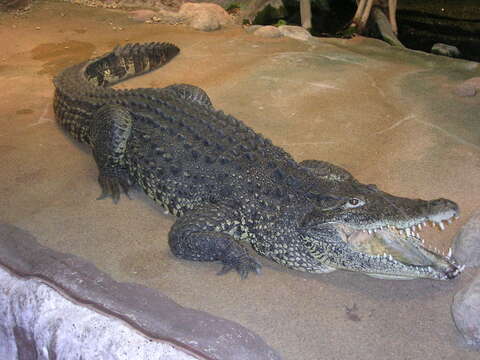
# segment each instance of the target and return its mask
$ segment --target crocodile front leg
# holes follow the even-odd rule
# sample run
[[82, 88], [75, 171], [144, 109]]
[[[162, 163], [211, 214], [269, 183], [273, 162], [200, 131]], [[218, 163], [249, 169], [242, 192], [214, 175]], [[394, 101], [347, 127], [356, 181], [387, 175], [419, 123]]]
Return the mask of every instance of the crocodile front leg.
[[176, 256], [187, 260], [204, 261], [220, 261], [223, 265], [223, 269], [217, 274], [224, 274], [234, 269], [239, 273], [242, 279], [246, 278], [249, 272], [253, 271], [259, 273], [261, 265], [258, 261], [249, 255], [246, 249], [237, 242], [231, 233], [234, 233], [239, 225], [238, 217], [234, 209], [220, 205], [210, 204], [206, 206], [188, 213], [178, 219], [171, 229], [169, 235], [169, 243], [172, 253]]
[[102, 190], [102, 193], [98, 199], [103, 199], [110, 196], [116, 204], [120, 197], [121, 189], [128, 197], [128, 189], [131, 184], [129, 178], [124, 162], [124, 159], [127, 142], [130, 136], [133, 120], [131, 115], [128, 110], [120, 106], [114, 105], [105, 105], [95, 112], [93, 116], [90, 135], [93, 154], [99, 170], [99, 176], [98, 180]]

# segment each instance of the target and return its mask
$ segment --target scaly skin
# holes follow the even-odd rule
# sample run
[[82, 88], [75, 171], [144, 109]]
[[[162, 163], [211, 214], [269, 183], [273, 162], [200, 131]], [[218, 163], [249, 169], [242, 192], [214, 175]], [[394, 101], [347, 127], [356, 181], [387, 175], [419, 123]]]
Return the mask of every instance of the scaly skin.
[[135, 183], [151, 198], [179, 217], [169, 233], [169, 242], [172, 252], [178, 257], [200, 261], [218, 261], [223, 264], [222, 273], [235, 269], [243, 277], [260, 269], [260, 263], [248, 254], [241, 242], [247, 242], [261, 255], [296, 270], [321, 273], [339, 269], [362, 272], [375, 277], [450, 279], [462, 272], [452, 257], [437, 254], [423, 247], [418, 234], [410, 229], [428, 221], [440, 224], [458, 215], [458, 207], [454, 202], [444, 199], [429, 201], [401, 198], [382, 192], [374, 186], [359, 183], [345, 170], [325, 162], [312, 160], [298, 163], [287, 153], [233, 117], [215, 110], [205, 92], [191, 85], [174, 85], [161, 89], [114, 90], [109, 86], [125, 79], [161, 67], [180, 51], [172, 44], [151, 43], [142, 45], [136, 44], [117, 48], [102, 57], [68, 68], [55, 78], [55, 96], [54, 107], [57, 120], [74, 138], [90, 145], [98, 167], [102, 198], [111, 196], [116, 203], [122, 193]]

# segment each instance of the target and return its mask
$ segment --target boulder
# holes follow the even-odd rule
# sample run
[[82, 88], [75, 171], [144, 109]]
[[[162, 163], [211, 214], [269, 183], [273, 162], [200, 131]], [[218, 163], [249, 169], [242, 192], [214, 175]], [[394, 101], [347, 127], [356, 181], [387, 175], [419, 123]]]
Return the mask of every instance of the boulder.
[[[467, 267], [476, 267], [480, 266], [480, 210], [472, 215], [469, 220], [460, 230], [453, 241], [453, 253], [456, 260], [461, 264], [463, 264]], [[479, 80], [478, 85], [480, 88], [480, 78], [474, 78]]]
[[454, 297], [454, 301], [452, 307], [452, 315], [456, 326], [469, 346], [480, 347], [480, 273], [478, 273], [471, 284], [458, 292]]
[[183, 19], [183, 22], [198, 30], [207, 31], [211, 31], [219, 29], [222, 26], [232, 23], [232, 19], [228, 13], [223, 8], [216, 4], [208, 3], [184, 3], [177, 14]]
[[257, 335], [237, 323], [179, 305], [160, 291], [139, 284], [118, 282], [89, 262], [72, 254], [61, 253], [39, 244], [34, 236], [27, 231], [12, 225], [0, 222], [0, 359], [60, 359], [64, 360], [91, 359], [131, 359], [140, 360], [155, 359], [172, 360], [217, 359], [240, 360], [280, 360], [280, 356]]
[[475, 77], [467, 80], [463, 82], [459, 85], [455, 87], [453, 91], [456, 95], [464, 97], [471, 96], [475, 96], [478, 90], [479, 92], [480, 88], [480, 77]]
[[178, 12], [165, 10], [159, 10], [157, 13], [149, 10], [140, 10], [132, 12], [130, 17], [134, 20], [142, 21], [169, 24], [184, 24], [201, 31], [213, 31], [234, 22], [231, 17], [223, 8], [216, 4], [210, 3], [184, 3], [180, 8]]

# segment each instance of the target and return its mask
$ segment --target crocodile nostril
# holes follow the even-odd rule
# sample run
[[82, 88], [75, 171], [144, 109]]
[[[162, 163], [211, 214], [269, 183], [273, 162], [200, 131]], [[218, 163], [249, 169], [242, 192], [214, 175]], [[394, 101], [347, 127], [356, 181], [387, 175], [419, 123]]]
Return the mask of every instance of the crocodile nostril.
[[430, 206], [433, 208], [438, 207], [436, 208], [441, 208], [444, 210], [452, 210], [458, 213], [459, 209], [458, 205], [454, 202], [450, 200], [442, 198], [430, 201]]

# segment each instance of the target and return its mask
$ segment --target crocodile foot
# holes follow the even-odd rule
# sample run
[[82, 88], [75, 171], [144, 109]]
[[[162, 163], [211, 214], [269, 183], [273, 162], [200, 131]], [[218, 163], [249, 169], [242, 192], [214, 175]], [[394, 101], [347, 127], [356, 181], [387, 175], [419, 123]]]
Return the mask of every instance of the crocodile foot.
[[99, 175], [98, 181], [101, 187], [102, 191], [101, 195], [96, 200], [101, 200], [111, 196], [115, 204], [119, 202], [121, 191], [130, 199], [128, 192], [129, 188], [131, 184], [128, 178], [124, 177], [104, 175]]
[[229, 258], [222, 260], [223, 266], [221, 270], [216, 275], [223, 275], [234, 269], [239, 273], [241, 279], [246, 279], [250, 271], [259, 274], [262, 266], [259, 261], [252, 257], [246, 254], [239, 257]]

